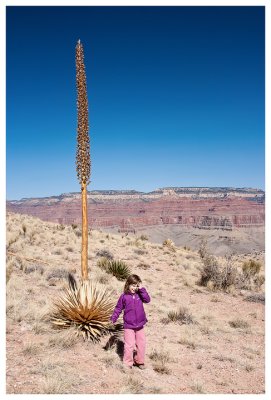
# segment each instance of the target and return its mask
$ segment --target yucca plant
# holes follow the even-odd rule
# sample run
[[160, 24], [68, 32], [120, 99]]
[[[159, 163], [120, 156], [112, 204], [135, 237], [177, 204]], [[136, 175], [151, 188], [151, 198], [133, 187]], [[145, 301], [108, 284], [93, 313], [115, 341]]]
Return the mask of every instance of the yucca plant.
[[89, 149], [88, 120], [88, 107], [83, 47], [79, 39], [76, 48], [76, 72], [77, 94], [78, 125], [77, 130], [77, 152], [76, 156], [77, 170], [77, 175], [81, 185], [82, 199], [82, 236], [81, 269], [82, 279], [78, 286], [71, 274], [68, 278], [69, 285], [54, 301], [51, 317], [51, 321], [56, 328], [68, 328], [73, 326], [77, 328], [78, 334], [82, 333], [83, 338], [95, 342], [99, 341], [104, 334], [112, 332], [116, 335], [122, 328], [122, 323], [114, 326], [110, 321], [110, 317], [113, 312], [114, 306], [112, 293], [104, 286], [97, 282], [88, 280], [88, 232], [87, 209], [87, 187], [90, 177], [90, 166], [91, 166]]
[[98, 283], [89, 280], [85, 281], [84, 280], [78, 285], [70, 273], [69, 278], [69, 286], [65, 288], [62, 294], [55, 298], [51, 318], [54, 327], [63, 329], [73, 327], [77, 328], [77, 335], [82, 334], [85, 340], [89, 340], [95, 342], [99, 341], [102, 336], [111, 332], [119, 331], [123, 328], [121, 324], [113, 326], [109, 319], [114, 309], [114, 302], [111, 300], [114, 298], [108, 288]]
[[131, 276], [131, 272], [129, 268], [125, 262], [120, 260], [110, 260], [108, 263], [106, 270], [106, 271], [114, 276], [119, 280], [123, 280], [127, 279], [130, 274]]
[[109, 274], [110, 274], [114, 276], [119, 280], [123, 280], [127, 279], [131, 272], [128, 266], [124, 261], [120, 260], [111, 260], [105, 257], [101, 257], [97, 262], [97, 266]]

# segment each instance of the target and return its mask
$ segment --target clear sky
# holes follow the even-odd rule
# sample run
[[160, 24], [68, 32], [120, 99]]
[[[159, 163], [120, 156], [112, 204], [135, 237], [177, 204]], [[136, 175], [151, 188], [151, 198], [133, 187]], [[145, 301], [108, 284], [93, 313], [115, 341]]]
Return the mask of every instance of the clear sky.
[[76, 138], [76, 117], [75, 52], [76, 41], [80, 38], [84, 48], [88, 90], [92, 172], [89, 190], [104, 189], [133, 189], [147, 192], [164, 186], [223, 186], [264, 188], [264, 148], [265, 44], [264, 7], [89, 7], [29, 7], [8, 6], [7, 11], [7, 104], [7, 132], [6, 145], [7, 173], [7, 198], [40, 197], [80, 191], [75, 168]]

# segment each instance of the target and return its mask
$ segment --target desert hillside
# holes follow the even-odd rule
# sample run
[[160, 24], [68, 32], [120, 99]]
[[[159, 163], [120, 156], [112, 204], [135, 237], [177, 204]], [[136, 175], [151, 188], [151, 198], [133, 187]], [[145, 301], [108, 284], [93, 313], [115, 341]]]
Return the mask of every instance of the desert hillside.
[[[101, 259], [108, 257], [125, 262], [132, 272], [140, 276], [151, 297], [151, 303], [144, 305], [149, 322], [146, 326], [147, 343], [146, 360], [146, 370], [133, 369], [128, 371], [123, 368], [121, 358], [123, 347], [122, 338], [110, 347], [109, 336], [103, 337], [100, 343], [94, 344], [74, 336], [72, 331], [59, 332], [52, 327], [49, 318], [53, 298], [66, 287], [68, 273], [72, 273], [76, 279], [80, 280], [81, 238], [80, 226], [75, 224], [63, 225], [52, 222], [46, 222], [34, 217], [13, 213], [7, 213], [7, 287], [7, 336], [7, 394], [45, 394], [68, 393], [78, 394], [159, 393], [169, 394], [192, 393], [265, 393], [264, 373], [265, 338], [264, 323], [264, 252], [240, 254], [228, 258], [220, 257], [213, 258], [204, 244], [196, 251], [190, 250], [189, 243], [184, 247], [178, 247], [170, 240], [159, 243], [152, 243], [146, 234], [115, 234], [94, 229], [89, 232], [89, 276], [112, 290], [116, 303], [125, 283], [101, 269]], [[221, 275], [212, 270], [212, 279], [206, 279], [206, 273], [215, 266]], [[226, 280], [220, 276], [227, 270]]]

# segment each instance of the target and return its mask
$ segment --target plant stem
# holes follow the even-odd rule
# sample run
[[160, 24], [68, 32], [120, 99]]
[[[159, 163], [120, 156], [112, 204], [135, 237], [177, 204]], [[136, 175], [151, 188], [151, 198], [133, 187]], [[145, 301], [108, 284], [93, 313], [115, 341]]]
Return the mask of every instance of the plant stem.
[[81, 258], [81, 262], [82, 276], [83, 280], [87, 280], [88, 278], [88, 226], [87, 205], [87, 185], [83, 183], [82, 184], [81, 190], [82, 192], [82, 245]]

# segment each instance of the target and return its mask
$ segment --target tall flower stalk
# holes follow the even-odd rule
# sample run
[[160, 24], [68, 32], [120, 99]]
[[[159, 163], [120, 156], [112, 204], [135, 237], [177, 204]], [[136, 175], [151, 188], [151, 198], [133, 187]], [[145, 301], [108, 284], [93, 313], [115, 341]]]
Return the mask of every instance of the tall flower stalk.
[[81, 262], [81, 271], [83, 280], [88, 280], [88, 227], [87, 204], [87, 186], [90, 182], [91, 163], [90, 156], [89, 126], [88, 115], [88, 108], [87, 89], [85, 68], [84, 61], [84, 56], [82, 43], [79, 40], [76, 46], [76, 75], [77, 97], [77, 140], [76, 163], [77, 176], [81, 186], [82, 202], [82, 239]]
[[118, 340], [118, 335], [123, 329], [123, 324], [112, 325], [110, 318], [114, 309], [114, 303], [111, 291], [104, 285], [102, 285], [96, 281], [88, 279], [88, 231], [87, 208], [87, 186], [90, 181], [90, 171], [91, 167], [90, 154], [88, 115], [88, 108], [86, 78], [84, 61], [83, 47], [79, 39], [76, 48], [76, 74], [77, 96], [78, 125], [77, 128], [77, 151], [76, 155], [77, 173], [78, 178], [81, 185], [82, 197], [82, 244], [81, 261], [82, 279], [78, 285], [73, 277], [70, 273], [68, 278], [69, 286], [57, 296], [54, 300], [51, 312], [51, 322], [55, 328], [64, 329], [72, 327], [76, 328], [77, 334], [82, 334], [85, 340], [96, 342], [100, 341], [101, 337], [106, 334], [112, 334], [110, 341]]

